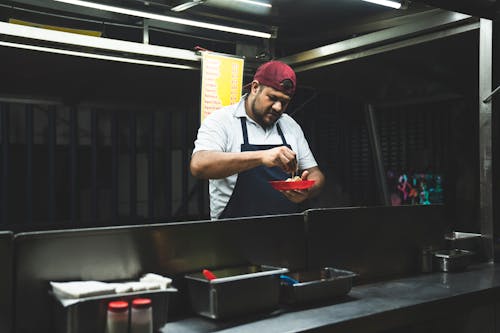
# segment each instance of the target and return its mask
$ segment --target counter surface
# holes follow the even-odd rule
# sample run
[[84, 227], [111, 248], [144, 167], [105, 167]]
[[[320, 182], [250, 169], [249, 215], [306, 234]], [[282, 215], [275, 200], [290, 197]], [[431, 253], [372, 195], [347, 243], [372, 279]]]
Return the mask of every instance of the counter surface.
[[196, 316], [168, 323], [162, 328], [162, 332], [174, 333], [209, 332], [240, 333], [245, 332], [271, 333], [298, 332], [346, 332], [351, 331], [374, 332], [413, 324], [421, 321], [435, 319], [445, 312], [449, 314], [451, 310], [465, 310], [476, 305], [487, 304], [497, 302], [500, 291], [500, 264], [485, 264], [470, 266], [465, 272], [443, 273], [434, 273], [358, 286], [353, 287], [348, 296], [335, 301], [298, 308], [282, 308], [271, 314], [242, 318], [230, 321], [215, 321]]

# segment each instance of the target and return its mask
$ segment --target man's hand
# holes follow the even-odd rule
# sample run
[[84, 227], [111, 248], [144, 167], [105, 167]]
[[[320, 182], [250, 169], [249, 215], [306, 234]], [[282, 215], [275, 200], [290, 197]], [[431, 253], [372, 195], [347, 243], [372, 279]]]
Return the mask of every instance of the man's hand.
[[287, 147], [285, 146], [281, 146], [262, 151], [262, 164], [268, 167], [272, 167], [276, 166], [279, 167], [288, 173], [296, 172], [297, 168], [297, 164], [296, 153]]
[[[309, 189], [304, 189], [306, 190], [293, 190], [281, 191], [289, 200], [295, 203], [300, 203], [304, 201], [309, 197], [311, 193], [310, 193]], [[306, 170], [302, 172], [301, 178], [302, 180], [306, 180], [309, 175], [309, 171]]]

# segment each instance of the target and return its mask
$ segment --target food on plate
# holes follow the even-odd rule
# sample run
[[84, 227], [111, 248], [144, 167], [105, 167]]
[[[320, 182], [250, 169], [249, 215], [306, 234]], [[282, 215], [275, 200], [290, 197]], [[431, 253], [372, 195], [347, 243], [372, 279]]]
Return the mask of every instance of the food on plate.
[[299, 176], [294, 176], [296, 177], [286, 179], [287, 182], [302, 181], [302, 178]]

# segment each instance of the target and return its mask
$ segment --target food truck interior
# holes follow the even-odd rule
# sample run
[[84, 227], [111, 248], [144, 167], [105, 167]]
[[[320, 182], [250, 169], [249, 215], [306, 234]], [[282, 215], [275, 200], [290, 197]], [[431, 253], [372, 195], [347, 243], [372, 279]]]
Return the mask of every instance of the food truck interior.
[[[270, 33], [270, 39], [175, 24], [57, 1], [23, 1], [6, 1], [1, 8], [2, 22], [14, 22], [63, 29], [78, 29], [110, 39], [164, 46], [189, 52], [192, 57], [164, 59], [154, 56], [39, 40], [14, 33], [3, 35], [2, 58], [10, 66], [2, 66], [2, 112], [3, 152], [0, 222], [17, 230], [133, 224], [139, 221], [173, 221], [203, 219], [208, 216], [206, 183], [193, 179], [187, 168], [199, 120], [200, 94], [200, 63], [193, 51], [203, 49], [245, 57], [245, 84], [249, 81], [257, 65], [272, 58], [281, 59], [296, 67], [300, 88], [289, 109], [302, 126], [328, 182], [324, 192], [313, 207], [367, 206], [448, 202], [450, 217], [458, 228], [478, 232], [477, 215], [479, 152], [478, 119], [480, 17], [436, 8], [424, 2], [405, 3], [399, 10], [362, 1], [324, 1], [308, 3], [279, 1], [269, 8], [237, 1], [207, 0], [179, 12], [172, 11], [179, 1], [106, 1], [107, 6], [209, 22]], [[186, 69], [136, 64], [42, 51], [35, 47], [54, 48], [81, 53], [183, 65]], [[426, 182], [429, 199], [401, 197], [397, 189], [404, 179], [421, 192], [420, 183]], [[494, 12], [488, 1], [476, 4], [476, 16], [486, 9]], [[372, 125], [376, 129], [380, 150], [372, 150]], [[368, 118], [367, 104], [371, 106], [374, 117]]]
[[[110, 281], [133, 279], [149, 271], [173, 277], [178, 293], [170, 296], [166, 332], [307, 332], [498, 332], [498, 299], [500, 284], [494, 256], [500, 227], [494, 204], [498, 199], [497, 153], [498, 105], [500, 30], [500, 6], [496, 0], [398, 0], [396, 9], [361, 0], [312, 1], [176, 0], [5, 0], [0, 2], [0, 201], [0, 259], [5, 269], [0, 273], [0, 332], [54, 332], [61, 318], [53, 315], [54, 300], [49, 293], [49, 281], [93, 280]], [[245, 60], [243, 84], [250, 82], [256, 67], [267, 60], [280, 59], [297, 71], [298, 89], [288, 111], [301, 126], [327, 180], [324, 188], [303, 213], [209, 222], [208, 182], [195, 179], [189, 172], [189, 162], [200, 119], [201, 53], [206, 51], [241, 57]], [[297, 310], [222, 322], [200, 319], [190, 311], [185, 274], [203, 269], [243, 265], [251, 263], [285, 267], [291, 271], [331, 266], [356, 272], [354, 295], [316, 309], [315, 305]], [[491, 265], [460, 274], [423, 275], [423, 251], [454, 247], [457, 235], [468, 235], [474, 243], [475, 263]], [[83, 332], [80, 319], [62, 331]], [[91, 36], [105, 43], [92, 45], [76, 36]], [[199, 22], [222, 26], [218, 30], [199, 26]], [[401, 300], [396, 292], [420, 294]], [[189, 24], [177, 24], [172, 19], [191, 20]]]

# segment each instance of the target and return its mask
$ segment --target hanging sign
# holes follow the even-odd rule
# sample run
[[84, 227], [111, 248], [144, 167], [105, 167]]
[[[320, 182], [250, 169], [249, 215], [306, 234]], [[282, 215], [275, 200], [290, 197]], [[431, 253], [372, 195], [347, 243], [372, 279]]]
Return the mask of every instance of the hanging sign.
[[200, 114], [201, 123], [210, 114], [214, 111], [224, 106], [230, 105], [238, 102], [241, 97], [243, 76], [244, 58], [240, 57], [209, 52], [202, 52], [201, 91], [201, 116]]

